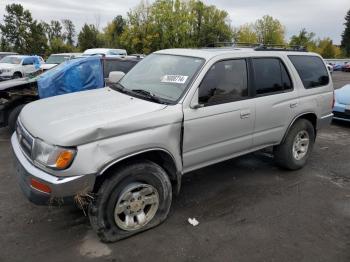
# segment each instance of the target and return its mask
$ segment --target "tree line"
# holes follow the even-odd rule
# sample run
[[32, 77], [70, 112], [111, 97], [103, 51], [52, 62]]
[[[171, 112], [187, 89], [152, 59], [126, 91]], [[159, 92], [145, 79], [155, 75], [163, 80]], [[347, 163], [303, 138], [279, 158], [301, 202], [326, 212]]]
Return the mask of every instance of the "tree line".
[[236, 28], [232, 26], [228, 13], [212, 5], [207, 5], [198, 0], [157, 0], [151, 4], [142, 0], [139, 5], [129, 11], [125, 17], [118, 15], [100, 31], [98, 25], [84, 24], [78, 33], [72, 20], [67, 19], [59, 20], [53, 20], [49, 22], [39, 21], [33, 18], [30, 11], [26, 9], [20, 4], [11, 4], [6, 6], [3, 22], [0, 26], [0, 51], [14, 51], [27, 54], [38, 54], [44, 56], [54, 53], [83, 51], [89, 48], [105, 47], [126, 49], [130, 53], [142, 53], [147, 54], [160, 49], [188, 47], [204, 47], [219, 42], [261, 43], [268, 44], [287, 45], [285, 44], [304, 46], [310, 51], [316, 52], [327, 58], [350, 57], [350, 9], [345, 18], [345, 28], [342, 38], [342, 46], [335, 46], [330, 38], [319, 39], [313, 32], [302, 29], [299, 34], [293, 35], [289, 41], [286, 40], [285, 28], [279, 20], [267, 15], [250, 24], [246, 24]]

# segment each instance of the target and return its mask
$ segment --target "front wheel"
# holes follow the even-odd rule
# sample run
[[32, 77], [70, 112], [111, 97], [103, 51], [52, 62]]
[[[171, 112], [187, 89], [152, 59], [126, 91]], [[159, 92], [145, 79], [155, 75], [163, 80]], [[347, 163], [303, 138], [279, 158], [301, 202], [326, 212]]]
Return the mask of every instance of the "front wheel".
[[127, 165], [118, 169], [113, 175], [108, 177], [103, 183], [97, 193], [96, 197], [89, 207], [89, 216], [92, 227], [103, 242], [114, 242], [154, 227], [158, 225], [166, 219], [170, 209], [172, 198], [172, 190], [169, 178], [165, 171], [155, 163], [149, 161], [145, 161]]
[[283, 143], [279, 145], [274, 148], [274, 156], [276, 161], [278, 165], [284, 168], [291, 170], [296, 170], [302, 168], [306, 163], [312, 150], [315, 140], [315, 130], [311, 122], [305, 119], [298, 119], [293, 125], [289, 131]]

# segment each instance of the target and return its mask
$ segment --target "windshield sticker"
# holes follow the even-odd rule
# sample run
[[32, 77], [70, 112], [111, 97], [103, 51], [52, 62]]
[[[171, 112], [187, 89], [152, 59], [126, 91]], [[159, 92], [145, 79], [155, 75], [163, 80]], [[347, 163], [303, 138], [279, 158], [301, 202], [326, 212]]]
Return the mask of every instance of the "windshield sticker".
[[162, 77], [161, 78], [161, 82], [166, 83], [171, 83], [184, 84], [188, 78], [188, 76], [178, 75], [166, 75]]

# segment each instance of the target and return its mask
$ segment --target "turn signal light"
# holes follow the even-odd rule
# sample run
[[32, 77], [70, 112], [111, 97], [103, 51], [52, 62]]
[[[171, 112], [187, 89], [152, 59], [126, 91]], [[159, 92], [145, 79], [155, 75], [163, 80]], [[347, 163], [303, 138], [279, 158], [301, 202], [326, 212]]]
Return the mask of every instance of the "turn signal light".
[[50, 194], [51, 192], [51, 188], [45, 184], [44, 184], [41, 182], [37, 180], [32, 178], [31, 181], [31, 187], [39, 191]]
[[56, 165], [55, 167], [59, 169], [63, 169], [67, 168], [73, 159], [74, 157], [74, 153], [71, 151], [64, 151], [60, 153], [56, 161]]

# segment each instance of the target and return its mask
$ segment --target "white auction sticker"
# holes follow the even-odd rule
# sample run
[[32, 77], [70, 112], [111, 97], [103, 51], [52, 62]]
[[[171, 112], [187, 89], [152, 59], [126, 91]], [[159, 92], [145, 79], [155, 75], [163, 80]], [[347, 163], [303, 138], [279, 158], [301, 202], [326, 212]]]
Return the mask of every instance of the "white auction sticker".
[[173, 83], [184, 84], [188, 78], [188, 76], [178, 75], [166, 75], [161, 78], [161, 82], [166, 83]]

